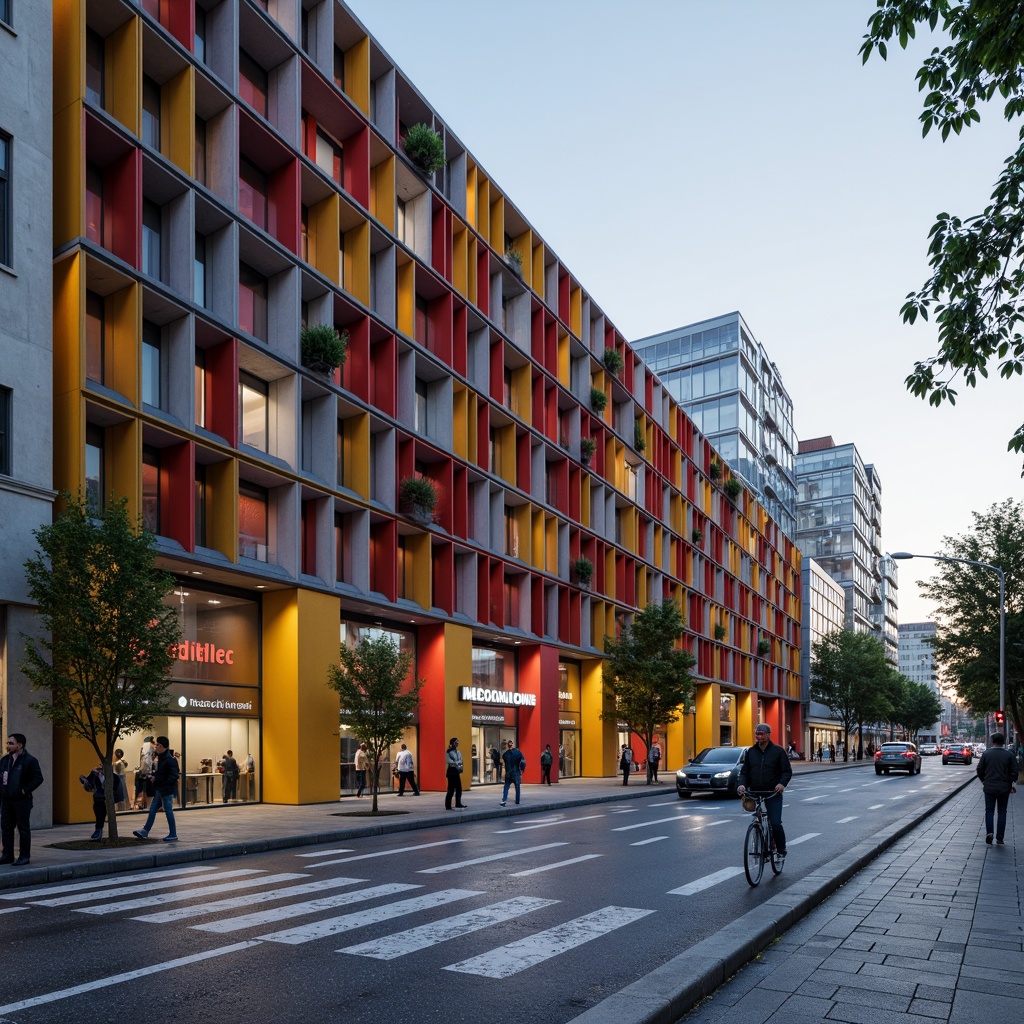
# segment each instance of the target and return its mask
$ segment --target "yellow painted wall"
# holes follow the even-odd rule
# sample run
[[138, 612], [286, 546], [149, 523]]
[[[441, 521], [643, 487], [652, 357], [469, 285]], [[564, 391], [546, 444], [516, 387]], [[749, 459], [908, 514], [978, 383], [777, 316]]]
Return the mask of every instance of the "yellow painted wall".
[[602, 662], [598, 659], [584, 659], [581, 664], [581, 724], [583, 732], [587, 739], [583, 747], [581, 773], [585, 777], [603, 777], [616, 775], [619, 754], [616, 723], [612, 719], [605, 721], [600, 718], [601, 713], [612, 706], [605, 694], [603, 679]]
[[699, 683], [696, 687], [695, 701], [697, 709], [696, 722], [696, 747], [698, 751], [706, 747], [718, 746], [720, 738], [719, 731], [719, 714], [721, 690], [719, 683]]

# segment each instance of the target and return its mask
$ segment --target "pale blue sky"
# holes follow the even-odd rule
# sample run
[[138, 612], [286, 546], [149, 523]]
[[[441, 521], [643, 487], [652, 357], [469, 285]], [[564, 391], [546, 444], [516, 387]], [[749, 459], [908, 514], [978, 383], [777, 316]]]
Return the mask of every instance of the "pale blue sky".
[[[944, 536], [968, 531], [972, 512], [1023, 494], [1020, 458], [1005, 452], [1006, 440], [1024, 417], [1024, 384], [991, 379], [974, 391], [962, 387], [956, 408], [934, 409], [906, 392], [902, 382], [916, 360], [934, 353], [935, 330], [929, 325], [906, 328], [898, 317], [903, 298], [927, 279], [927, 233], [940, 209], [967, 216], [981, 211], [1016, 135], [994, 108], [958, 140], [921, 139], [915, 72], [932, 39], [862, 67], [857, 51], [874, 0], [633, 0], [520, 0], [512, 4], [466, 0], [347, 0], [354, 13], [629, 340], [738, 309], [777, 365], [793, 400], [796, 431], [802, 439], [831, 433], [837, 443], [855, 442], [865, 461], [877, 465], [883, 485], [883, 539], [886, 549], [936, 553]], [[936, 563], [919, 561], [901, 563], [900, 620], [913, 622], [930, 616], [914, 581], [932, 575]]]

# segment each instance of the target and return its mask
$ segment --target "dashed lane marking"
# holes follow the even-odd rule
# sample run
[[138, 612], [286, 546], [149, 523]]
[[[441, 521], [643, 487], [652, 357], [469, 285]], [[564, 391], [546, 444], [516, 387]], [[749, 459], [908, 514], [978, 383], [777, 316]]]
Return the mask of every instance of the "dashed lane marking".
[[465, 867], [509, 858], [515, 856], [521, 856], [559, 847], [569, 845], [567, 842], [556, 842], [528, 848], [515, 849], [447, 865], [442, 865], [420, 870], [416, 873], [436, 874], [460, 869]]
[[604, 856], [603, 854], [589, 854], [562, 861], [525, 870], [511, 874], [510, 877], [523, 877], [541, 873], [551, 870], [594, 859], [598, 859]]

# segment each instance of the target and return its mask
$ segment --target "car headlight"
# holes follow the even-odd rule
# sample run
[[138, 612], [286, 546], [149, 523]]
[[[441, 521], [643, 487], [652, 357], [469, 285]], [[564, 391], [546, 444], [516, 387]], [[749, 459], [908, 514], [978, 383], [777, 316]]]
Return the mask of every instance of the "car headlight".
[[718, 779], [727, 778], [732, 774], [731, 770], [728, 771], [720, 772], [714, 774], [714, 778]]

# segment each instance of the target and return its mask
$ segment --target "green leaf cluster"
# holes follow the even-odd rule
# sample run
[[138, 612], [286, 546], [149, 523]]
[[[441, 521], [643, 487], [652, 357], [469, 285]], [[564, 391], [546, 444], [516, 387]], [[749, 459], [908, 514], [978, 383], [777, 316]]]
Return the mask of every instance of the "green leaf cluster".
[[[940, 212], [930, 234], [929, 261], [932, 273], [921, 289], [908, 295], [900, 313], [907, 324], [933, 315], [938, 329], [938, 352], [917, 363], [905, 382], [908, 391], [935, 406], [956, 401], [955, 378], [961, 374], [965, 385], [974, 388], [979, 377], [988, 377], [990, 363], [997, 362], [1000, 378], [1011, 379], [1024, 374], [1024, 260], [1024, 127], [1018, 137], [1022, 144], [1006, 160], [984, 212], [965, 219]], [[918, 88], [924, 95], [920, 119], [924, 136], [936, 128], [944, 140], [981, 120], [979, 106], [991, 100], [1002, 101], [1004, 118], [1011, 123], [1024, 114], [1024, 0], [877, 0], [877, 10], [870, 16], [860, 52], [866, 62], [873, 52], [887, 58], [886, 42], [896, 39], [906, 49], [919, 25], [942, 32], [947, 44], [932, 49], [917, 73]], [[1008, 450], [1024, 452], [1024, 427], [1021, 423], [1008, 442]]]
[[30, 705], [40, 716], [90, 744], [104, 768], [110, 838], [117, 839], [111, 766], [118, 737], [149, 728], [155, 716], [167, 713], [167, 680], [182, 632], [177, 611], [164, 602], [176, 583], [171, 575], [157, 568], [153, 535], [133, 527], [125, 499], [110, 502], [99, 511], [80, 498], [63, 493], [64, 509], [52, 523], [34, 531], [40, 552], [24, 563], [29, 591], [37, 605], [43, 638], [25, 637], [25, 658], [21, 667], [33, 688], [49, 695]]
[[412, 652], [401, 652], [397, 642], [387, 633], [365, 635], [354, 648], [344, 644], [340, 648], [340, 665], [329, 665], [327, 684], [340, 695], [340, 722], [348, 727], [355, 738], [367, 744], [367, 753], [373, 765], [371, 788], [373, 813], [378, 811], [378, 783], [379, 765], [385, 758], [391, 744], [399, 741], [410, 726], [411, 720], [419, 705], [420, 691], [425, 684], [423, 679], [407, 682], [413, 658]]
[[425, 123], [413, 124], [409, 129], [404, 140], [404, 149], [411, 161], [422, 171], [427, 174], [434, 173], [445, 165], [444, 143], [441, 135]]
[[346, 362], [349, 337], [348, 331], [338, 331], [332, 324], [318, 324], [314, 325], [303, 325], [300, 337], [301, 357], [303, 365], [317, 373], [331, 373]]
[[595, 387], [591, 389], [590, 396], [590, 403], [591, 407], [596, 413], [601, 414], [604, 410], [608, 401], [606, 393], [601, 389]]

